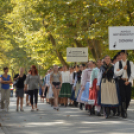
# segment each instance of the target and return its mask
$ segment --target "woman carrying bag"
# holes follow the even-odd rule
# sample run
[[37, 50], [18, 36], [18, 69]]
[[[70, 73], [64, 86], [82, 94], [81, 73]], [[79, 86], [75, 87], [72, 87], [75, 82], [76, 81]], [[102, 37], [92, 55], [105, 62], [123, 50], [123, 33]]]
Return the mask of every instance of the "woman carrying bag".
[[110, 113], [110, 108], [113, 107], [117, 107], [119, 106], [119, 102], [118, 93], [119, 93], [118, 88], [116, 88], [115, 80], [113, 79], [114, 73], [114, 67], [111, 63], [111, 60], [109, 56], [105, 56], [105, 65], [104, 63], [100, 69], [100, 71], [97, 84], [97, 88], [99, 91], [99, 105], [100, 105], [105, 108], [106, 118], [108, 118]]
[[17, 105], [16, 110], [18, 113], [19, 109], [19, 99], [20, 101], [20, 111], [25, 111], [23, 109], [23, 105], [24, 91], [24, 82], [26, 78], [26, 75], [24, 74], [24, 70], [25, 69], [21, 68], [20, 67], [19, 74], [16, 74], [14, 77], [14, 81], [16, 81], [16, 85], [15, 83], [16, 87], [16, 91], [17, 103], [16, 101]]

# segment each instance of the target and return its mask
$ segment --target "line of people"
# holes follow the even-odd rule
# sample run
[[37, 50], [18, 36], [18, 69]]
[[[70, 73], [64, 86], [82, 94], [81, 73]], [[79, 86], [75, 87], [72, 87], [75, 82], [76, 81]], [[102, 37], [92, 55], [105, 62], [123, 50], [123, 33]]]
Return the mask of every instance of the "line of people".
[[[112, 110], [114, 115], [121, 116], [126, 119], [127, 115], [127, 110], [131, 100], [131, 91], [132, 83], [134, 76], [134, 67], [133, 63], [127, 59], [128, 53], [123, 50], [117, 54], [112, 60], [108, 55], [101, 60], [97, 60], [96, 63], [92, 61], [71, 67], [70, 66], [69, 71], [66, 66], [60, 67], [55, 65], [47, 71], [47, 73], [42, 82], [38, 73], [36, 66], [32, 65], [26, 77], [24, 73], [24, 69], [21, 67], [19, 73], [14, 76], [14, 85], [16, 88], [16, 95], [17, 99], [16, 104], [16, 111], [23, 111], [23, 103], [24, 93], [26, 93], [26, 106], [30, 102], [31, 107], [32, 107], [31, 111], [39, 110], [37, 106], [38, 100], [38, 88], [39, 90], [39, 94], [44, 102], [44, 97], [51, 105], [55, 110], [59, 110], [59, 106], [67, 107], [69, 105], [74, 105], [75, 107], [79, 106], [80, 109], [83, 110], [83, 106], [88, 111], [91, 116], [95, 114], [98, 116], [104, 115], [108, 118]], [[2, 109], [6, 108], [7, 112], [8, 111], [10, 92], [9, 88], [9, 84], [12, 83], [11, 77], [8, 73], [8, 69], [6, 66], [4, 69], [4, 74], [0, 76], [0, 81], [2, 85], [1, 96], [2, 96], [1, 103]], [[5, 102], [6, 100], [6, 106], [4, 107]], [[20, 110], [19, 107], [19, 100], [20, 102]]]
[[[58, 69], [58, 65], [54, 65], [53, 70], [47, 72], [50, 72], [45, 76], [44, 83], [48, 83], [46, 87], [48, 87], [43, 90], [45, 93], [47, 98], [47, 94], [49, 94], [48, 98], [51, 100], [49, 104], [53, 105], [54, 109], [59, 110], [59, 105], [66, 107], [68, 104], [70, 105], [74, 104], [77, 108], [78, 104], [79, 104], [80, 109], [82, 110], [85, 105], [85, 107], [86, 111], [87, 109], [90, 115], [98, 114], [96, 115], [98, 116], [105, 115], [106, 118], [108, 118], [112, 110], [113, 114], [114, 115], [121, 116], [124, 118], [128, 117], [127, 116], [127, 110], [131, 100], [131, 89], [134, 76], [134, 67], [133, 62], [132, 62], [127, 59], [128, 53], [123, 50], [120, 52], [112, 59], [107, 55], [102, 60], [98, 59], [96, 63], [92, 61], [90, 61], [87, 63], [75, 66], [76, 67], [70, 67], [68, 71], [66, 66], [60, 67]], [[53, 102], [53, 98], [54, 100], [54, 105]], [[47, 78], [47, 82], [46, 81]]]

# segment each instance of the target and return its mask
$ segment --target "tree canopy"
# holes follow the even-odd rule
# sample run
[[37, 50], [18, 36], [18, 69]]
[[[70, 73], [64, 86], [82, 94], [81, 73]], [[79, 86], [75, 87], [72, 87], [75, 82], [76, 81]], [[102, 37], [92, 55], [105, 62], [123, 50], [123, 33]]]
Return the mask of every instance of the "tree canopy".
[[[13, 70], [18, 71], [20, 66], [24, 66], [27, 72], [31, 64], [35, 64], [39, 69], [41, 74], [44, 75], [45, 71], [54, 64], [63, 65], [70, 65], [66, 61], [66, 47], [89, 47], [89, 59], [95, 59], [101, 58], [108, 54], [112, 57], [116, 54], [117, 51], [110, 51], [108, 43], [108, 26], [134, 26], [134, 0], [36, 0], [0, 0], [0, 39], [1, 50], [0, 53], [0, 66], [1, 68], [6, 65], [10, 67]], [[133, 51], [129, 51], [130, 56], [129, 57], [132, 61], [134, 58]]]

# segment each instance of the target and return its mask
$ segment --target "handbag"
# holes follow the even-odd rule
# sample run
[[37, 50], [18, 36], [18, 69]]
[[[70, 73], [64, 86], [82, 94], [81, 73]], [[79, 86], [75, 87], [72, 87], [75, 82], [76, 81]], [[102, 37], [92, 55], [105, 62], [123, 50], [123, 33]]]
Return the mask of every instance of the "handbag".
[[13, 82], [13, 87], [17, 87], [18, 81], [20, 79], [17, 79], [17, 80]]
[[90, 105], [94, 105], [95, 104], [95, 100], [88, 100], [88, 104]]

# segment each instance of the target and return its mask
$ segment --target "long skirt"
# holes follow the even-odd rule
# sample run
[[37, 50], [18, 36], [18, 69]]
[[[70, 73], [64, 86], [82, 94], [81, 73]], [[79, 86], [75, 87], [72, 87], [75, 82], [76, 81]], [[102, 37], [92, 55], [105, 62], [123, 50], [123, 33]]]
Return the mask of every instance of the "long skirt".
[[75, 98], [77, 98], [78, 92], [81, 86], [81, 83], [76, 83], [76, 87], [75, 94]]
[[76, 100], [75, 95], [74, 84], [71, 84], [71, 95], [70, 99], [74, 101]]
[[83, 104], [88, 104], [89, 94], [89, 92], [90, 82], [87, 82], [85, 86], [85, 88], [83, 92], [82, 91], [81, 100], [85, 103]]
[[84, 103], [81, 99], [82, 94], [83, 90], [82, 92], [81, 87], [78, 92], [77, 99], [76, 99], [78, 103]]
[[94, 105], [97, 105], [97, 93], [98, 91], [96, 89], [97, 79], [94, 79], [93, 84], [93, 88], [91, 89], [89, 89], [89, 100], [94, 100]]
[[63, 97], [70, 98], [71, 96], [71, 87], [70, 83], [63, 83], [62, 86], [59, 96], [59, 97]]
[[106, 79], [102, 79], [99, 93], [99, 105], [106, 107], [114, 107], [119, 106], [119, 100], [118, 95], [119, 91], [118, 93], [118, 88], [117, 88], [114, 80], [110, 81], [109, 81]]

